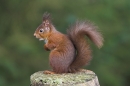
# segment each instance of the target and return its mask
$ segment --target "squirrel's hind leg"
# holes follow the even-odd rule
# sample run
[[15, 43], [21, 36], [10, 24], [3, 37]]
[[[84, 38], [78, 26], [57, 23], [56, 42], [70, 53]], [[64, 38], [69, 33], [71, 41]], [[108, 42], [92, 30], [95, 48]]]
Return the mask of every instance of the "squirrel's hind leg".
[[80, 69], [73, 68], [69, 68], [68, 72], [69, 70], [69, 73], [75, 73], [80, 71]]
[[69, 73], [74, 73], [79, 72], [84, 70], [85, 69], [80, 69], [76, 68], [78, 69], [74, 68], [69, 68], [69, 71], [68, 69]]
[[46, 70], [42, 73], [47, 74], [57, 74], [55, 72], [47, 70]]
[[56, 50], [52, 50], [54, 51], [51, 51], [49, 61], [50, 61], [50, 65], [55, 73], [59, 73], [57, 74], [64, 73], [68, 73], [68, 68], [71, 62], [67, 59], [66, 55], [63, 55], [63, 53]]

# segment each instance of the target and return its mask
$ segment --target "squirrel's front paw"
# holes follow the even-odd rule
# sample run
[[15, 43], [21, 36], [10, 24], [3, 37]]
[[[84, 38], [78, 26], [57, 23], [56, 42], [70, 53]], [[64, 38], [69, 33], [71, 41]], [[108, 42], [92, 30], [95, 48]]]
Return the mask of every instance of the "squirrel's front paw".
[[49, 48], [45, 45], [44, 44], [44, 49], [48, 51], [50, 51], [50, 49], [47, 49]]

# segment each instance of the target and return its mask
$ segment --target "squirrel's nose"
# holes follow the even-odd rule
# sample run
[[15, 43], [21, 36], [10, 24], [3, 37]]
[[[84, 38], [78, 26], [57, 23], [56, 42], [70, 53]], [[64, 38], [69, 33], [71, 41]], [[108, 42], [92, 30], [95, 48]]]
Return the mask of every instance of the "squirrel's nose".
[[34, 36], [36, 36], [36, 33], [34, 33]]

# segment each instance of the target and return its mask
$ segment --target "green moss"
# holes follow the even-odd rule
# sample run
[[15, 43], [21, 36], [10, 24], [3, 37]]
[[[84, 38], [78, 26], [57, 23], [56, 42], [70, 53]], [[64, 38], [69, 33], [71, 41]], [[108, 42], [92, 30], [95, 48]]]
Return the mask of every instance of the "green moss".
[[91, 71], [84, 71], [75, 73], [71, 73], [59, 74], [43, 74], [43, 71], [38, 71], [40, 72], [37, 72], [32, 75], [31, 76], [31, 84], [37, 83], [45, 85], [54, 86], [56, 85], [57, 86], [62, 84], [67, 85], [67, 84], [70, 85], [71, 84], [72, 85], [82, 83], [84, 83], [91, 80], [96, 77], [95, 73], [94, 73]]

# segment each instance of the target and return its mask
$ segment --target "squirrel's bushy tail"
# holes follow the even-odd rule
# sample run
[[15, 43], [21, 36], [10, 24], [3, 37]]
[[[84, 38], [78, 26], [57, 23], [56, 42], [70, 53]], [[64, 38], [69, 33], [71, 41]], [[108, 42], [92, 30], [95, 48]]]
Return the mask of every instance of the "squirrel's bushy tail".
[[98, 48], [102, 47], [103, 43], [103, 38], [101, 34], [98, 30], [97, 26], [95, 26], [91, 23], [88, 21], [83, 22], [81, 21], [77, 21], [68, 31], [68, 35], [69, 37], [72, 41], [76, 49], [76, 55], [75, 59], [71, 65], [70, 66], [69, 71], [72, 72], [76, 71], [83, 66], [88, 64], [91, 59], [91, 50], [89, 49], [89, 45], [85, 38], [85, 35], [93, 42], [98, 46]]

